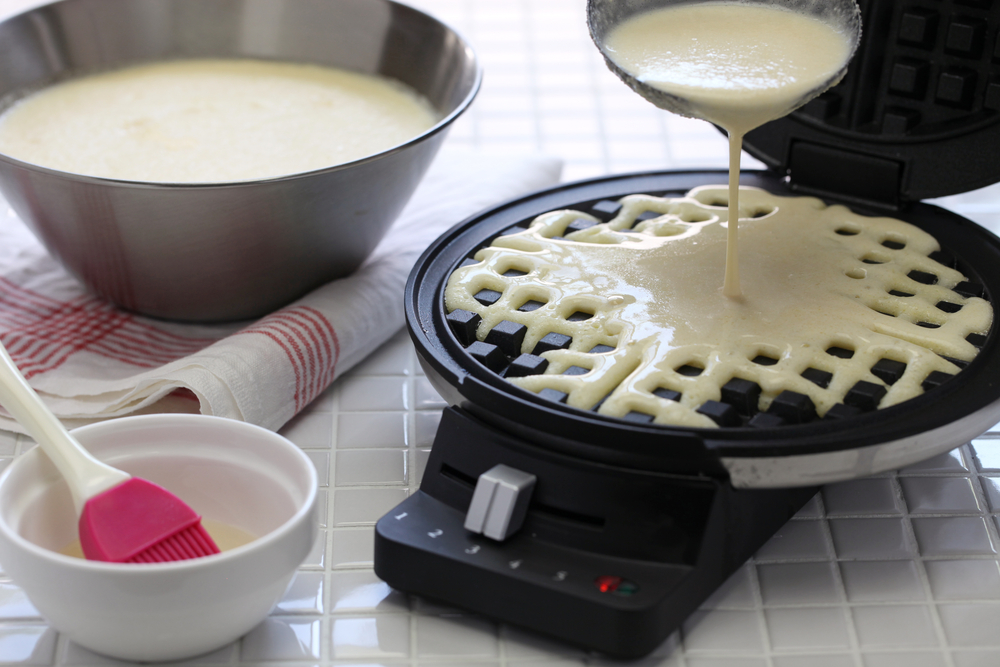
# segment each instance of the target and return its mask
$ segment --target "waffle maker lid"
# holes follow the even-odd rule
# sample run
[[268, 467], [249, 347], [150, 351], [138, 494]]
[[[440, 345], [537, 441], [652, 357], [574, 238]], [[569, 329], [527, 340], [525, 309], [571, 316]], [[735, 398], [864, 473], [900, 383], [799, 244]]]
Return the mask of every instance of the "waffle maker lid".
[[787, 174], [795, 191], [896, 210], [914, 201], [964, 192], [1000, 181], [1000, 32], [1000, 4], [989, 0], [916, 0], [906, 3], [859, 0], [863, 28], [862, 41], [843, 81], [793, 113], [747, 134], [743, 148], [777, 173]]
[[[972, 190], [1000, 180], [1000, 8], [985, 0], [945, 1], [918, 0], [905, 4], [859, 0], [865, 30], [856, 56], [843, 81], [796, 112], [747, 134], [743, 148], [770, 168], [768, 172], [744, 172], [740, 182], [783, 194], [805, 194], [848, 205], [860, 214], [897, 216], [930, 232], [956, 259], [958, 267], [985, 287], [985, 297], [992, 302], [1000, 292], [1000, 240], [968, 220], [918, 200]], [[406, 289], [406, 311], [411, 333], [432, 382], [452, 404], [466, 407], [485, 421], [555, 451], [613, 465], [683, 473], [728, 475], [737, 487], [787, 486], [825, 483], [899, 467], [962, 444], [1000, 421], [1000, 353], [995, 325], [974, 362], [946, 384], [903, 403], [852, 418], [771, 429], [697, 429], [632, 423], [559, 405], [523, 391], [472, 359], [449, 330], [443, 307], [443, 287], [455, 267], [496, 236], [549, 210], [586, 207], [636, 192], [676, 196], [694, 186], [724, 181], [724, 171], [633, 174], [566, 185], [503, 204], [467, 220], [436, 241], [417, 263]]]

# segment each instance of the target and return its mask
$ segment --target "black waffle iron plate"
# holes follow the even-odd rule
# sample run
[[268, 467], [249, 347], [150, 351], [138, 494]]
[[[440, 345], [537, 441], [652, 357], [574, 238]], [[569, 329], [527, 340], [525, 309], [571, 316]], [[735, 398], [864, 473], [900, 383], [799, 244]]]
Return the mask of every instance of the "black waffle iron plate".
[[[724, 171], [693, 171], [624, 175], [570, 184], [511, 201], [464, 221], [435, 242], [418, 261], [405, 291], [407, 325], [427, 376], [450, 405], [444, 413], [419, 490], [378, 522], [375, 540], [375, 572], [393, 587], [525, 627], [613, 656], [638, 657], [650, 652], [815, 493], [817, 485], [899, 468], [967, 442], [1000, 421], [1000, 356], [995, 325], [988, 335], [969, 337], [981, 352], [955, 376], [927, 378], [925, 394], [889, 408], [865, 411], [864, 397], [854, 397], [849, 417], [759, 428], [729, 411], [715, 430], [649, 424], [640, 414], [620, 419], [570, 407], [522, 389], [502, 378], [521, 351], [508, 349], [501, 335], [492, 351], [471, 320], [447, 316], [442, 292], [451, 272], [492, 240], [551, 210], [573, 209], [606, 221], [614, 215], [618, 198], [634, 193], [680, 197], [696, 186], [726, 183]], [[959, 297], [980, 296], [995, 304], [1000, 291], [1000, 240], [972, 222], [920, 200], [1000, 181], [1000, 2], [918, 0], [908, 3], [862, 2], [866, 37], [843, 83], [797, 112], [750, 134], [744, 146], [771, 169], [741, 174], [741, 183], [782, 195], [811, 194], [866, 215], [893, 215], [932, 234], [943, 248], [933, 259], [962, 271], [967, 280], [954, 288]], [[897, 369], [881, 368], [872, 372], [890, 384]]]

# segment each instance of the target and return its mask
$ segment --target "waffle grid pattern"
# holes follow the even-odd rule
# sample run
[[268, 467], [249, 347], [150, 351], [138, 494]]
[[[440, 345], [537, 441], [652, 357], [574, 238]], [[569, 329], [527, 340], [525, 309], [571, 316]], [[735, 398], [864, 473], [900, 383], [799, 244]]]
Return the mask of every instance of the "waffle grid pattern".
[[[556, 292], [533, 276], [548, 266], [539, 256], [504, 249], [521, 246], [510, 239], [531, 229], [539, 237], [603, 245], [630, 242], [630, 237], [676, 235], [703, 224], [714, 224], [716, 209], [727, 205], [713, 189], [694, 196], [698, 204], [670, 194], [640, 195], [586, 202], [519, 223], [469, 254], [454, 276], [469, 288], [449, 293], [447, 318], [453, 334], [476, 362], [551, 401], [622, 418], [632, 423], [671, 423], [691, 417], [679, 411], [678, 403], [698, 414], [709, 426], [769, 428], [806, 423], [822, 418], [843, 419], [876, 409], [882, 401], [899, 402], [892, 386], [911, 373], [915, 392], [935, 390], [969, 363], [940, 352], [948, 371], [891, 358], [919, 345], [898, 342], [899, 351], [886, 354], [884, 340], [869, 335], [852, 340], [839, 335], [826, 340], [811, 355], [784, 360], [763, 341], [735, 371], [717, 367], [710, 352], [686, 353], [684, 347], [671, 351], [675, 361], [657, 358], [655, 372], [645, 367], [630, 372], [627, 382], [632, 391], [607, 380], [608, 376], [621, 378], [626, 359], [611, 355], [611, 363], [601, 363], [622, 344], [607, 330], [616, 313], [599, 307], [591, 313], [582, 304], [588, 293], [572, 293], [562, 305]], [[983, 286], [945, 250], [929, 250], [904, 234], [883, 230], [874, 219], [867, 228], [861, 218], [842, 221], [834, 217], [818, 227], [851, 252], [859, 264], [846, 273], [860, 289], [854, 296], [876, 313], [930, 329], [960, 330], [972, 350], [985, 344], [986, 333], [963, 326], [963, 309], [969, 297], [988, 297]], [[571, 393], [591, 383], [602, 387], [603, 398], [583, 404], [572, 402]], [[839, 373], [849, 366], [871, 370], [854, 384], [839, 382]], [[881, 294], [864, 289], [869, 275], [887, 287]], [[774, 211], [766, 206], [750, 216], [763, 217]], [[519, 379], [534, 375], [529, 386]], [[712, 350], [730, 351], [721, 344]]]
[[985, 113], [1000, 111], [1000, 38], [995, 23], [998, 8], [992, 0], [916, 0], [906, 3], [893, 3], [889, 11], [883, 11], [889, 6], [863, 2], [864, 29], [880, 36], [879, 45], [885, 51], [866, 67], [851, 74], [840, 84], [806, 106], [800, 113], [855, 131], [888, 136], [946, 133], [949, 123], [979, 122]]

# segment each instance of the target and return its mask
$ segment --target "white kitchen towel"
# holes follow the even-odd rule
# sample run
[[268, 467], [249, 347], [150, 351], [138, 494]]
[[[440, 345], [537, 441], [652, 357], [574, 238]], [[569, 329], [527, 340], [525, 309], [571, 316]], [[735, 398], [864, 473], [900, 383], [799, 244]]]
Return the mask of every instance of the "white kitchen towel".
[[[406, 277], [422, 250], [446, 229], [487, 206], [558, 182], [562, 164], [555, 159], [502, 157], [446, 150], [439, 156], [400, 217], [369, 259], [352, 275], [328, 283], [286, 307], [250, 324], [197, 325], [163, 322], [128, 313], [88, 293], [54, 261], [16, 217], [0, 215], [0, 338], [30, 383], [68, 427], [128, 414], [172, 411], [197, 412], [242, 420], [277, 430], [332, 382], [395, 333], [404, 324], [402, 295]], [[0, 412], [0, 428], [24, 432], [16, 423]]]

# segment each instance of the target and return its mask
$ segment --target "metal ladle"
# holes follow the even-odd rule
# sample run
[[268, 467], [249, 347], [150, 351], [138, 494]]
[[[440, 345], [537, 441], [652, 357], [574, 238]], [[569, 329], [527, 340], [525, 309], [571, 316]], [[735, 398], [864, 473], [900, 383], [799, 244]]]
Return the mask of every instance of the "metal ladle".
[[607, 47], [607, 37], [620, 25], [638, 14], [673, 6], [688, 5], [728, 4], [743, 6], [769, 7], [793, 12], [823, 22], [850, 40], [849, 53], [842, 66], [819, 84], [795, 99], [793, 95], [780, 101], [784, 106], [766, 106], [767, 112], [764, 116], [746, 116], [752, 121], [734, 125], [723, 123], [729, 136], [729, 192], [727, 234], [725, 272], [722, 293], [725, 297], [736, 300], [742, 298], [739, 273], [738, 229], [739, 211], [739, 173], [743, 134], [755, 127], [754, 123], [764, 122], [789, 113], [839, 82], [844, 75], [858, 45], [861, 32], [860, 10], [855, 0], [743, 0], [739, 2], [721, 2], [717, 0], [587, 0], [587, 19], [592, 38], [604, 57], [607, 65], [618, 77], [637, 93], [660, 108], [682, 115], [716, 121], [720, 119], [699, 114], [693, 102], [643, 82], [617, 64]]
[[[719, 0], [627, 0], [588, 0], [586, 14], [591, 37], [603, 56], [609, 69], [634, 91], [658, 107], [683, 116], [699, 117], [685, 99], [643, 83], [617, 65], [608, 54], [605, 45], [605, 40], [611, 30], [636, 14], [665, 7], [702, 2], [718, 2]], [[847, 67], [860, 41], [861, 31], [861, 15], [856, 0], [742, 0], [737, 4], [778, 7], [801, 13], [823, 21], [852, 39], [851, 56], [846, 60], [843, 68], [798, 100], [788, 111], [796, 109], [839, 82], [847, 71]], [[721, 0], [731, 4], [733, 0]]]

